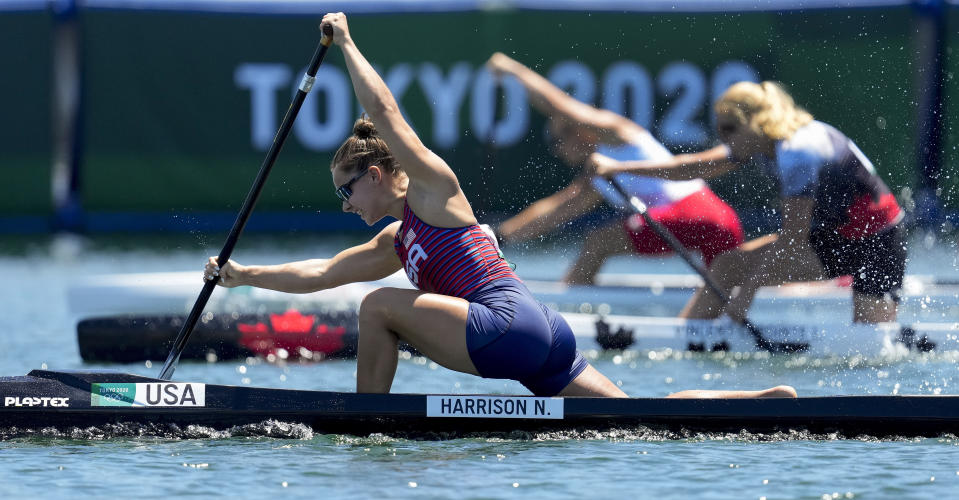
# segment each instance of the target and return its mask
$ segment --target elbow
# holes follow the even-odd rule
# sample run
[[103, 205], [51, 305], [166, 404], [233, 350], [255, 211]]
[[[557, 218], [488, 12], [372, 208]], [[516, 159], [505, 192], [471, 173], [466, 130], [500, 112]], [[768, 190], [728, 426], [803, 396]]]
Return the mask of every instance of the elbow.
[[364, 103], [363, 108], [367, 115], [375, 122], [382, 119], [391, 114], [399, 112], [398, 107], [393, 103], [382, 98], [378, 98], [369, 103]]
[[329, 283], [326, 263], [313, 268], [297, 270], [286, 291], [297, 294], [307, 294], [327, 289], [336, 286]]
[[329, 277], [326, 264], [320, 266], [303, 279], [304, 288], [299, 293], [311, 293], [335, 287], [338, 284], [331, 283]]

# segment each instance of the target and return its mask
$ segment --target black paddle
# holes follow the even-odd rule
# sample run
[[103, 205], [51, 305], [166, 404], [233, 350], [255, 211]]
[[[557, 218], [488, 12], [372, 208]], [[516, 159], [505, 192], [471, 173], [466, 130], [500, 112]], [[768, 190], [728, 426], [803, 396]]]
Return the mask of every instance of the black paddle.
[[[218, 257], [218, 264], [223, 265], [228, 261], [240, 235], [245, 226], [268, 176], [301, 107], [315, 80], [315, 76], [332, 41], [332, 27], [326, 26], [306, 73], [278, 131], [254, 182], [241, 208], [237, 218]], [[159, 376], [163, 380], [170, 380], [177, 363], [200, 316], [219, 280], [219, 276], [215, 276], [206, 282], [186, 321], [181, 328]]]
[[[719, 297], [725, 307], [729, 301], [728, 293], [722, 289], [702, 263], [693, 257], [678, 239], [668, 230], [648, 214], [646, 204], [636, 196], [629, 195], [621, 185], [613, 178], [608, 178], [611, 185], [624, 197], [635, 212], [641, 215], [649, 227], [694, 269], [702, 278], [709, 289]], [[773, 353], [805, 352], [809, 347], [808, 343], [796, 342], [775, 342], [767, 340], [759, 329], [747, 319], [743, 318], [740, 323], [753, 337], [757, 346], [761, 349]]]

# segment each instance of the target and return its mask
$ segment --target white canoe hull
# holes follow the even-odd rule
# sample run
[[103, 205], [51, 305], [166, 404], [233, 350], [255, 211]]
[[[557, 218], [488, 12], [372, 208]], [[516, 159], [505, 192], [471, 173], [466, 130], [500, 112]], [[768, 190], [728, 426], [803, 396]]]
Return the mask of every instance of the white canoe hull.
[[[959, 322], [923, 323], [904, 325], [897, 323], [884, 323], [873, 325], [831, 321], [813, 322], [802, 324], [756, 324], [766, 340], [780, 343], [807, 344], [809, 349], [801, 353], [813, 356], [861, 356], [872, 357], [895, 356], [926, 350], [937, 352], [948, 351], [959, 351]], [[754, 337], [743, 327], [728, 320], [689, 320], [667, 317], [613, 315], [600, 317], [594, 314], [562, 313], [577, 336], [580, 349], [601, 349], [601, 344], [597, 340], [597, 321], [601, 319], [611, 332], [622, 332], [627, 337], [631, 331], [633, 342], [627, 349], [650, 351], [708, 351], [753, 352], [761, 351]]]
[[[115, 274], [84, 277], [73, 282], [66, 292], [69, 311], [78, 317], [111, 314], [176, 314], [189, 311], [202, 288], [201, 273], [195, 271], [179, 272]], [[665, 295], [683, 300], [701, 281], [696, 275], [664, 274], [600, 274], [597, 286], [571, 286], [549, 281], [524, 280], [533, 293], [544, 303], [571, 303], [612, 304], [634, 300], [637, 293], [657, 297]], [[367, 293], [382, 286], [412, 288], [404, 272], [398, 272], [382, 280], [345, 285], [335, 289], [306, 294], [291, 294], [248, 287], [228, 289], [217, 287], [207, 306], [207, 310], [223, 310], [227, 308], [251, 313], [267, 310], [335, 308], [356, 307]], [[850, 300], [850, 288], [827, 282], [803, 283], [763, 288], [757, 296], [757, 301], [793, 300], [804, 301], [831, 301]], [[959, 285], [939, 284], [927, 276], [909, 276], [903, 289], [907, 297], [930, 295], [959, 298]]]

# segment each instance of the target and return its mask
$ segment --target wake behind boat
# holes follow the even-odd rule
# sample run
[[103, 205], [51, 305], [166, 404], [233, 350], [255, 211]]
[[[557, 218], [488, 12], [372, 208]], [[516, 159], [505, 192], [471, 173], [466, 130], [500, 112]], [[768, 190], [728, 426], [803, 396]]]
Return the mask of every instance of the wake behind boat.
[[[355, 309], [308, 311], [289, 310], [283, 313], [244, 314], [228, 313], [204, 313], [197, 325], [195, 335], [186, 347], [181, 359], [213, 361], [259, 356], [270, 361], [293, 360], [316, 360], [354, 357], [359, 333]], [[743, 327], [727, 320], [684, 320], [676, 318], [618, 315], [608, 316], [580, 313], [562, 313], [576, 334], [578, 348], [586, 350], [646, 350], [754, 352], [760, 350], [753, 339]], [[908, 325], [893, 323], [870, 325], [841, 322], [778, 323], [760, 323], [760, 327], [770, 341], [802, 343], [810, 345], [802, 354], [817, 356], [858, 356], [875, 357], [918, 352], [959, 350], [959, 323], [919, 323]], [[87, 362], [132, 362], [164, 359], [185, 319], [183, 315], [132, 316], [90, 318], [77, 324], [77, 336], [81, 357]]]
[[843, 436], [935, 436], [959, 433], [959, 396], [840, 396], [756, 399], [566, 398], [496, 395], [367, 394], [246, 387], [170, 381], [119, 372], [33, 370], [27, 376], [0, 377], [0, 395], [5, 403], [0, 410], [0, 427], [4, 436], [51, 428], [62, 431], [119, 424], [159, 426], [204, 426], [219, 430], [271, 420], [308, 425], [316, 432], [367, 435], [374, 433], [411, 434], [435, 438], [477, 433], [649, 427], [680, 431], [767, 433], [804, 430], [814, 433], [837, 433]]

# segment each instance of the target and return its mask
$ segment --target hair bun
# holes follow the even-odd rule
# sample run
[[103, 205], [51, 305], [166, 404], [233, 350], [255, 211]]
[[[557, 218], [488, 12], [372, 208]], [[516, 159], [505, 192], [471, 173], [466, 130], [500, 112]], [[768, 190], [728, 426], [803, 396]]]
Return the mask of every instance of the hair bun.
[[360, 139], [368, 139], [378, 135], [377, 131], [373, 122], [364, 117], [363, 118], [357, 119], [353, 127], [353, 135]]

